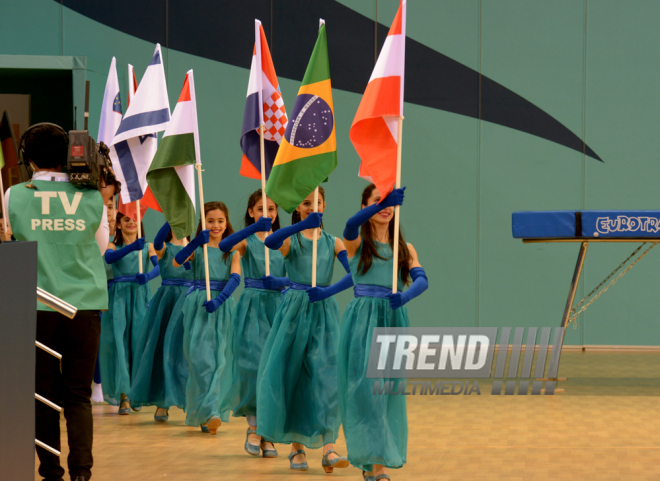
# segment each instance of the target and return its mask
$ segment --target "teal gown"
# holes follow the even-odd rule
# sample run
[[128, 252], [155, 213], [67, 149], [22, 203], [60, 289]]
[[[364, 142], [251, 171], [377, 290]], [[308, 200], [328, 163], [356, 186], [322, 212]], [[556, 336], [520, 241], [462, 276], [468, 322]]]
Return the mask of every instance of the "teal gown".
[[[388, 298], [365, 296], [354, 298], [349, 304], [342, 318], [339, 357], [339, 400], [349, 463], [365, 471], [372, 471], [374, 463], [391, 468], [400, 468], [406, 462], [407, 434], [406, 397], [399, 395], [373, 395], [375, 380], [366, 378], [372, 332], [375, 327], [408, 327], [409, 323], [406, 306], [392, 311]], [[349, 261], [356, 291], [363, 285], [379, 286], [384, 295], [390, 292], [393, 266], [392, 251], [389, 245], [375, 241], [379, 253], [385, 260], [374, 256], [372, 266], [366, 274], [357, 274], [362, 245]], [[399, 389], [398, 382], [406, 383], [404, 379], [390, 379], [395, 382], [394, 389]], [[402, 284], [399, 276], [399, 291]]]
[[[261, 357], [257, 382], [257, 434], [277, 443], [287, 443], [296, 442], [313, 449], [336, 441], [340, 424], [337, 385], [337, 356], [339, 344], [339, 308], [334, 296], [312, 304], [306, 291], [290, 288], [285, 293], [278, 309]], [[291, 247], [284, 259], [289, 279], [293, 283], [311, 285], [312, 257], [312, 241], [300, 234], [291, 237]], [[327, 286], [331, 284], [334, 261], [335, 237], [322, 231], [318, 244], [317, 286]]]
[[170, 406], [185, 407], [185, 390], [188, 377], [188, 365], [183, 354], [183, 305], [186, 293], [192, 284], [193, 274], [192, 269], [187, 270], [182, 266], [175, 268], [172, 262], [175, 256], [184, 247], [167, 243], [165, 252], [159, 262], [161, 276], [163, 283], [150, 302], [142, 328], [145, 332], [141, 337], [146, 341], [139, 362], [136, 376], [132, 383], [130, 397], [132, 406], [155, 405], [168, 410]]
[[[240, 296], [233, 314], [232, 329], [233, 327], [234, 378], [238, 386], [238, 403], [233, 409], [233, 416], [257, 416], [257, 399], [256, 390], [258, 369], [264, 345], [271, 329], [276, 312], [283, 296], [281, 290], [267, 290], [259, 287], [260, 280], [265, 274], [265, 244], [254, 234], [246, 239], [247, 247], [244, 255], [241, 259], [242, 273], [246, 287]], [[270, 274], [274, 277], [286, 277], [283, 255], [278, 251], [270, 250], [269, 255]], [[258, 281], [256, 287], [250, 287], [254, 280]]]
[[[138, 252], [134, 251], [112, 264], [113, 280], [109, 282], [109, 309], [102, 314], [99, 354], [104, 399], [111, 405], [119, 405], [121, 393], [128, 394], [131, 388], [131, 383], [137, 372], [137, 365], [141, 354], [139, 347], [144, 345], [142, 327], [148, 303], [152, 296], [149, 284], [139, 285], [137, 280], [130, 280], [131, 275], [134, 279], [138, 272]], [[152, 267], [149, 257], [149, 245], [145, 244], [142, 254], [143, 272], [147, 273]]]
[[[186, 388], [186, 408], [187, 412], [186, 423], [191, 426], [199, 426], [213, 416], [219, 416], [223, 422], [227, 422], [232, 408], [236, 403], [236, 388], [233, 384], [233, 356], [231, 346], [231, 313], [235, 304], [232, 296], [214, 312], [208, 314], [203, 304], [206, 300], [205, 277], [203, 249], [199, 247], [195, 252], [195, 258], [191, 261], [195, 281], [202, 289], [192, 291], [186, 298], [183, 308], [184, 316], [184, 325], [183, 348], [190, 372]], [[208, 247], [209, 268], [211, 281], [228, 281], [231, 274], [231, 257], [237, 254], [233, 251], [225, 263], [222, 252], [219, 248]], [[222, 291], [211, 289], [211, 299], [215, 298]]]

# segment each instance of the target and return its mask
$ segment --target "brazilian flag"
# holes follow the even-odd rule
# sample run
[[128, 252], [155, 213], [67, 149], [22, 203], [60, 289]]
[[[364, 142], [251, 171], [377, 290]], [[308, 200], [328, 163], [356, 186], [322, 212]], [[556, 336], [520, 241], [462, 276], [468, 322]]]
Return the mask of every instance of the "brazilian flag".
[[283, 138], [273, 165], [266, 187], [266, 194], [288, 213], [293, 212], [300, 203], [321, 183], [325, 181], [337, 165], [336, 140], [325, 23], [321, 23], [319, 30], [319, 34]]

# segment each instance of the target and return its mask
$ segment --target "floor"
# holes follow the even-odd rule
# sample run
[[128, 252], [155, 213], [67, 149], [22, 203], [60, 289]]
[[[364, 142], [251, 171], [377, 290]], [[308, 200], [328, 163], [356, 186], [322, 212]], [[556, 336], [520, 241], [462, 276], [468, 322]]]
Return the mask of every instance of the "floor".
[[[479, 382], [481, 394], [446, 396], [408, 396], [409, 443], [407, 464], [402, 469], [390, 471], [393, 481], [434, 480], [660, 480], [660, 353], [564, 352], [559, 375], [569, 379], [559, 384], [566, 392], [552, 396], [491, 396], [490, 383]], [[117, 416], [115, 406], [93, 405], [95, 428], [93, 481], [183, 481], [248, 479], [253, 480], [315, 480], [334, 477], [359, 481], [362, 473], [355, 468], [339, 469], [327, 476], [321, 469], [321, 450], [308, 451], [309, 470], [306, 474], [288, 470], [288, 445], [277, 445], [281, 456], [275, 459], [252, 458], [243, 451], [246, 421], [233, 418], [214, 437], [184, 425], [184, 413], [177, 409], [171, 410], [168, 424], [154, 424], [152, 407], [128, 416]], [[341, 453], [347, 452], [341, 434], [336, 449]], [[66, 459], [67, 450], [63, 446], [62, 459]]]

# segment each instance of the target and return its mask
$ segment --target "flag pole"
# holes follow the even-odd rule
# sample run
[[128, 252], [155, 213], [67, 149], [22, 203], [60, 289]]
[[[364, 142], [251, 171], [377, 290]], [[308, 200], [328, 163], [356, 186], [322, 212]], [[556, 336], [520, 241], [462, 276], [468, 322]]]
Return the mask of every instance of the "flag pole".
[[[114, 243], [116, 232], [116, 201], [117, 195], [112, 195], [112, 200], [111, 219], [115, 221], [115, 234], [113, 234], [113, 241]], [[110, 226], [109, 224], [109, 228], [110, 230]]]
[[[400, 217], [400, 206], [396, 205], [394, 212], [394, 228], [393, 251], [393, 270], [392, 293], [396, 293], [398, 286], [398, 265]], [[396, 179], [395, 186], [397, 189], [401, 187], [401, 162], [402, 140], [402, 126], [403, 116], [398, 116], [397, 149]]]
[[[0, 194], [2, 205], [3, 223], [4, 231], [3, 229], [4, 235], [7, 235], [8, 231], [7, 226], [7, 216], [8, 214], [7, 209], [5, 203], [5, 194], [2, 177], [1, 172], [1, 168], [0, 171]], [[1, 242], [4, 239], [0, 239]]]
[[[198, 173], [199, 192], [201, 208], [200, 207], [201, 215], [200, 217], [201, 221], [202, 230], [206, 230], [205, 218], [204, 201], [203, 191], [202, 176], [202, 167], [201, 163], [196, 163], [195, 168], [197, 169]], [[210, 282], [209, 270], [208, 253], [208, 247], [206, 243], [203, 246], [204, 263], [205, 267], [205, 275], [206, 285], [207, 301], [211, 301]]]
[[[135, 86], [133, 82], [133, 66], [130, 64], [128, 64], [128, 86], [127, 109], [129, 105], [130, 107], [130, 102], [135, 92], [134, 93]], [[141, 238], [141, 214], [140, 201], [138, 200], [136, 201], [137, 219], [137, 238]], [[142, 251], [139, 251], [138, 259], [139, 263], [138, 269], [140, 274], [144, 273], [143, 272]], [[113, 204], [114, 207], [114, 201]]]
[[[268, 211], [266, 195], [265, 191], [266, 185], [265, 153], [264, 144], [264, 135], [265, 125], [261, 124], [259, 129], [260, 137], [260, 146], [261, 168], [262, 209], [264, 218], [268, 216]], [[265, 253], [265, 275], [270, 276], [269, 259], [269, 248], [264, 245]], [[264, 237], [268, 237], [268, 232], [266, 232]]]
[[[137, 214], [137, 238], [140, 238], [142, 230], [141, 229], [141, 218], [140, 201], [139, 198], [136, 202]], [[139, 274], [143, 274], [142, 254], [142, 250], [138, 251], [139, 257]]]
[[[312, 281], [311, 286], [316, 288], [317, 266], [317, 248], [318, 232], [318, 228], [314, 228], [313, 235], [313, 248], [312, 271]], [[318, 212], [318, 198], [319, 190], [317, 185], [314, 191], [313, 212]]]

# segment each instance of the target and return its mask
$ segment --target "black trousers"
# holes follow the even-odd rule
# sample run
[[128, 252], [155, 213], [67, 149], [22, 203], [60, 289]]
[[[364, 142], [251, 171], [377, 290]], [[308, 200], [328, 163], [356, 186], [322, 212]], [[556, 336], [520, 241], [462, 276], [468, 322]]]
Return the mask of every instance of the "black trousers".
[[[61, 354], [61, 361], [40, 349], [36, 348], [36, 365], [35, 392], [62, 407], [67, 425], [69, 452], [68, 460], [69, 474], [73, 480], [77, 476], [91, 477], [93, 432], [93, 421], [91, 407], [91, 388], [99, 344], [100, 330], [100, 315], [98, 311], [79, 311], [73, 320], [55, 312], [37, 311], [37, 340]], [[36, 415], [36, 438], [57, 450], [61, 450], [60, 433], [60, 416], [58, 412], [35, 399]], [[36, 451], [40, 461], [39, 474], [47, 481], [58, 481], [63, 478], [65, 471], [61, 466], [59, 457], [38, 446]]]

